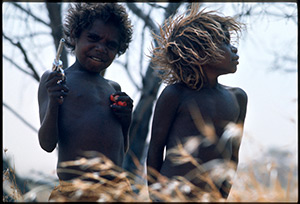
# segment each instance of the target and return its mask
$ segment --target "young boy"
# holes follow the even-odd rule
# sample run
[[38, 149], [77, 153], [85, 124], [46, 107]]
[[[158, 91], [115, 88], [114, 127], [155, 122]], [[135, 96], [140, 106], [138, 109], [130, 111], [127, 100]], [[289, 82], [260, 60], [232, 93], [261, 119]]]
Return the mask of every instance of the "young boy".
[[[41, 126], [38, 134], [41, 147], [48, 152], [52, 152], [58, 144], [58, 156], [57, 173], [60, 181], [67, 181], [78, 177], [77, 170], [83, 171], [80, 169], [71, 167], [63, 169], [59, 166], [61, 162], [75, 160], [83, 156], [84, 151], [96, 151], [102, 153], [117, 165], [122, 166], [123, 158], [128, 146], [128, 131], [131, 120], [132, 104], [132, 100], [126, 93], [122, 92], [118, 83], [104, 79], [100, 74], [104, 70], [112, 63], [116, 56], [123, 54], [128, 47], [132, 37], [132, 26], [124, 7], [115, 3], [78, 3], [70, 7], [67, 14], [64, 25], [64, 33], [67, 47], [70, 48], [76, 59], [75, 63], [64, 71], [65, 78], [62, 84], [58, 82], [63, 79], [62, 74], [56, 71], [47, 71], [42, 75], [38, 93], [39, 106]], [[120, 96], [114, 101], [110, 101], [111, 94]]]
[[[230, 17], [223, 17], [213, 12], [198, 11], [197, 6], [193, 5], [187, 13], [174, 19], [170, 18], [166, 21], [159, 36], [155, 36], [159, 46], [153, 49], [153, 63], [159, 71], [160, 77], [169, 84], [163, 91], [157, 102], [154, 114], [151, 138], [147, 161], [147, 165], [164, 176], [171, 178], [175, 176], [182, 176], [201, 188], [208, 189], [203, 178], [204, 172], [206, 172], [205, 165], [212, 161], [231, 161], [237, 166], [241, 135], [237, 137], [226, 138], [225, 130], [232, 124], [242, 128], [246, 114], [247, 96], [242, 89], [225, 86], [218, 83], [218, 76], [236, 72], [238, 63], [237, 48], [230, 44], [230, 32], [237, 33], [241, 28], [241, 24]], [[180, 145], [200, 164], [201, 168], [191, 161], [179, 161], [178, 152], [174, 151]], [[212, 178], [222, 197], [227, 198], [231, 186], [226, 179], [220, 183]], [[199, 142], [197, 148], [189, 148]], [[164, 150], [166, 146], [166, 155], [164, 159]], [[148, 176], [152, 176], [149, 169]]]

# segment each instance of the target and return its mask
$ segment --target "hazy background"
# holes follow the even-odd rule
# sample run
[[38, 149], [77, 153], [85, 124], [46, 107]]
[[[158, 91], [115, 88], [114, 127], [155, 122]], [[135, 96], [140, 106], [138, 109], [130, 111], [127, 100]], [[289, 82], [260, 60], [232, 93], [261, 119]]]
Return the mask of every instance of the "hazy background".
[[[271, 148], [292, 152], [292, 160], [296, 164], [298, 160], [298, 72], [297, 68], [298, 62], [298, 18], [282, 18], [281, 14], [285, 12], [297, 16], [297, 5], [293, 3], [269, 3], [268, 7], [275, 15], [266, 14], [242, 19], [247, 25], [247, 29], [241, 36], [238, 48], [240, 58], [237, 73], [223, 76], [219, 78], [219, 82], [231, 86], [239, 86], [248, 93], [248, 109], [245, 124], [244, 136], [240, 152], [240, 164], [248, 163], [259, 158]], [[57, 152], [47, 153], [40, 148], [36, 131], [40, 126], [37, 97], [38, 83], [28, 76], [12, 66], [12, 64], [3, 58], [2, 72], [3, 76], [3, 102], [10, 105], [17, 113], [27, 120], [34, 128], [30, 128], [26, 125], [9, 110], [3, 106], [3, 149], [8, 150], [3, 156], [11, 159], [17, 173], [22, 176], [40, 178], [38, 174], [42, 173], [47, 176], [56, 177], [55, 172], [57, 157]], [[118, 63], [114, 63], [107, 69], [106, 78], [117, 81], [121, 85], [123, 90], [134, 99], [136, 104], [139, 99], [139, 93], [135, 86], [129, 80], [126, 72]], [[30, 18], [28, 24], [20, 24], [17, 18], [3, 18], [10, 13], [11, 6], [3, 3], [2, 17], [3, 31], [9, 36], [25, 34], [30, 25]], [[55, 47], [49, 45], [51, 38], [40, 38], [46, 42], [44, 48], [32, 47], [36, 54], [32, 59], [43, 63], [45, 67], [40, 67], [40, 77], [46, 69], [50, 69], [55, 55]], [[206, 3], [207, 10], [217, 9], [226, 15], [233, 15], [237, 14], [231, 3]], [[3, 53], [9, 56], [13, 56], [16, 62], [22, 61], [22, 55], [10, 47], [8, 42], [3, 39]], [[142, 28], [135, 24], [133, 41], [128, 50], [134, 58], [139, 46], [135, 42], [137, 34]], [[136, 83], [140, 83], [139, 70], [134, 64], [129, 67], [135, 74]], [[146, 36], [144, 53], [147, 54], [150, 47], [150, 36]], [[69, 64], [74, 63], [74, 57], [70, 56]], [[125, 56], [121, 56], [117, 61], [122, 61]], [[157, 23], [162, 23], [158, 15]], [[148, 58], [144, 57], [145, 63], [148, 63]], [[249, 5], [240, 3], [240, 7]], [[135, 18], [130, 11], [130, 18]], [[32, 12], [38, 13], [39, 9]], [[22, 14], [13, 13], [17, 16]], [[39, 28], [33, 28], [40, 31]]]

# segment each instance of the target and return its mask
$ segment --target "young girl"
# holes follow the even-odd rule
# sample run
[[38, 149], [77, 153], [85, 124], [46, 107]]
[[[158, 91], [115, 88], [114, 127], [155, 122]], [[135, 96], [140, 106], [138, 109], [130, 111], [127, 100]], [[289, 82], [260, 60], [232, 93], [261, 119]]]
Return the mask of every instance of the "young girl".
[[[228, 87], [218, 83], [218, 76], [236, 72], [239, 58], [237, 54], [237, 48], [231, 45], [231, 34], [238, 34], [242, 25], [230, 17], [224, 17], [214, 12], [198, 11], [197, 6], [193, 5], [190, 10], [174, 19], [169, 18], [161, 29], [160, 36], [155, 36], [159, 46], [152, 50], [153, 55], [152, 60], [162, 80], [168, 84], [158, 99], [154, 114], [151, 138], [147, 161], [147, 165], [161, 174], [170, 178], [177, 176], [182, 176], [204, 190], [210, 191], [214, 188], [208, 184], [207, 175], [211, 175], [211, 179], [223, 197], [227, 197], [231, 186], [229, 178], [214, 177], [207, 172], [212, 172], [217, 164], [229, 162], [235, 164], [234, 170], [238, 162], [238, 153], [242, 135], [240, 131], [238, 135], [228, 135], [228, 127], [234, 126], [242, 130], [246, 113], [247, 95], [241, 88]], [[181, 160], [180, 151], [186, 152], [196, 160]], [[166, 146], [166, 155], [164, 159], [164, 150]]]

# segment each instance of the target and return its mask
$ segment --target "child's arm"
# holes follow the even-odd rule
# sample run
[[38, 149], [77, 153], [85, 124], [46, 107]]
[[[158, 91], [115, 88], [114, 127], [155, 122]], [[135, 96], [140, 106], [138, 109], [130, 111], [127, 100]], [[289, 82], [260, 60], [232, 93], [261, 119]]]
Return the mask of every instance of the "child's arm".
[[[240, 110], [240, 113], [238, 119], [237, 124], [241, 126], [242, 130], [242, 134], [243, 133], [244, 123], [246, 115], [248, 98], [246, 92], [239, 88], [233, 88], [232, 91], [234, 94], [238, 102]], [[233, 144], [232, 148], [233, 148], [232, 152], [232, 156], [231, 160], [237, 163], [238, 163], [238, 154], [240, 146], [241, 141], [241, 137], [240, 140]]]
[[122, 126], [122, 130], [124, 137], [124, 151], [127, 152], [129, 147], [129, 137], [128, 135], [129, 129], [131, 122], [132, 117], [133, 101], [125, 92], [116, 91], [118, 92], [113, 93], [110, 97], [111, 103], [112, 101], [111, 107], [115, 114], [118, 118]]
[[130, 125], [131, 123], [132, 115], [133, 101], [125, 92], [121, 92], [121, 88], [119, 84], [116, 82], [109, 80], [106, 81], [117, 91], [111, 95], [110, 99], [112, 103], [111, 107], [116, 115], [119, 119], [121, 123], [122, 127], [122, 131], [124, 136], [124, 151], [127, 152], [129, 148], [129, 138], [128, 134]]
[[[163, 160], [164, 149], [167, 143], [168, 137], [169, 132], [176, 114], [179, 102], [179, 96], [180, 94], [175, 85], [170, 86], [166, 87], [160, 96], [156, 104], [153, 120], [152, 127], [151, 139], [148, 153], [147, 162], [147, 167], [152, 168], [159, 173], [162, 166]], [[148, 176], [150, 177], [155, 176], [150, 173], [150, 169], [148, 169]], [[149, 181], [149, 185], [153, 182]]]
[[248, 98], [246, 92], [239, 88], [235, 88], [237, 89], [234, 89], [234, 92], [236, 97], [239, 104], [240, 109], [240, 113], [238, 121], [238, 123], [240, 123], [244, 124], [244, 122], [246, 115], [247, 106]]
[[68, 90], [67, 86], [63, 83], [61, 84], [57, 84], [58, 80], [62, 80], [62, 74], [56, 71], [51, 72], [47, 71], [42, 75], [38, 91], [38, 100], [39, 104], [40, 120], [41, 126], [38, 133], [40, 145], [44, 150], [48, 152], [52, 152], [55, 148], [57, 143], [58, 137], [58, 113], [59, 105], [63, 103], [63, 98], [60, 97], [66, 97]]

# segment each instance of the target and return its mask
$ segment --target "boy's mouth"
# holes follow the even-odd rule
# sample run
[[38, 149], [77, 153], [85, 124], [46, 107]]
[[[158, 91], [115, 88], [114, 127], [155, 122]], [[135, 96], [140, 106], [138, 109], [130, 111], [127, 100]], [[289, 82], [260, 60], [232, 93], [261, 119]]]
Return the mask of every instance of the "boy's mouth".
[[90, 58], [93, 60], [97, 61], [98, 62], [105, 62], [100, 58], [99, 58], [91, 56]]
[[238, 62], [239, 58], [239, 56], [237, 56], [233, 58], [232, 61], [233, 61], [237, 64], [239, 64], [239, 60]]

